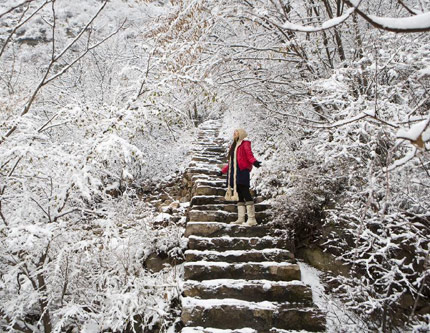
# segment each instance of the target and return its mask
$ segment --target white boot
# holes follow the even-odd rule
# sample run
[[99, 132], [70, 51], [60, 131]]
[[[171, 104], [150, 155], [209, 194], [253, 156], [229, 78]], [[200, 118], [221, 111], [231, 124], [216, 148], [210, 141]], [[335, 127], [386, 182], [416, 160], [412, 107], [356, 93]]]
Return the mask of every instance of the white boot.
[[241, 202], [238, 202], [237, 206], [238, 212], [238, 219], [235, 221], [230, 224], [232, 224], [239, 225], [245, 223], [245, 203]]
[[246, 208], [248, 217], [247, 222], [243, 225], [246, 226], [252, 226], [257, 225], [257, 222], [255, 216], [255, 206], [253, 201], [247, 201], [246, 204]]

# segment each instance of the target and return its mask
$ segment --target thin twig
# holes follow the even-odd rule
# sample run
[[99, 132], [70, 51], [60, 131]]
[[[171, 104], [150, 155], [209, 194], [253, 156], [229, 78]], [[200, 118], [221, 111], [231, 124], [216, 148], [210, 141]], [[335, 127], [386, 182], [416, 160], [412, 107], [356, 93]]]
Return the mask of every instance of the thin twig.
[[[48, 0], [40, 6], [28, 17], [23, 21], [15, 26], [10, 33], [6, 39], [0, 51], [0, 57], [1, 57], [6, 48], [6, 47], [12, 38], [16, 31], [38, 13], [44, 6], [48, 4], [51, 0]], [[23, 18], [27, 11], [28, 11], [29, 7], [27, 7], [23, 12], [19, 20], [20, 22], [22, 18]], [[25, 3], [29, 3], [29, 1], [26, 1]]]
[[17, 5], [13, 7], [12, 7], [5, 12], [1, 14], [0, 13], [0, 18], [5, 15], [26, 4], [29, 4], [35, 0], [27, 0], [23, 2], [22, 3]]

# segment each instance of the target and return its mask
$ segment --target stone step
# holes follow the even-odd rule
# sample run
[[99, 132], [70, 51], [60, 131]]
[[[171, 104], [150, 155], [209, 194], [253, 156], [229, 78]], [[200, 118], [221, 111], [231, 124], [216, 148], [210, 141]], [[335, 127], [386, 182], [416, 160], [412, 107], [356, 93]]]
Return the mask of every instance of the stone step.
[[195, 148], [191, 149], [192, 152], [205, 153], [212, 153], [223, 154], [227, 155], [227, 151], [225, 147], [217, 145], [213, 145], [215, 146], [209, 146], [201, 147], [201, 149], [197, 149]]
[[210, 175], [214, 174], [214, 175], [218, 174], [219, 170], [219, 168], [215, 166], [205, 167], [199, 166], [195, 166], [197, 167], [188, 167], [185, 171], [185, 173], [198, 174], [203, 174]]
[[202, 149], [198, 150], [200, 151], [190, 151], [187, 153], [192, 155], [192, 157], [201, 157], [213, 159], [221, 159], [221, 160], [226, 158], [226, 155], [215, 152], [206, 151]]
[[228, 201], [225, 201], [224, 196], [193, 196], [190, 203], [190, 206], [198, 205], [215, 204], [224, 204]]
[[294, 307], [293, 305], [287, 304], [268, 302], [250, 302], [232, 299], [214, 300], [216, 299], [202, 300], [189, 297], [182, 298], [182, 313], [181, 318], [184, 324], [188, 326], [214, 327], [222, 329], [237, 329], [245, 327], [251, 327], [259, 332], [269, 332], [274, 327], [282, 329], [316, 331], [325, 331], [325, 319], [321, 312], [316, 308], [310, 307]]
[[200, 131], [197, 135], [198, 140], [197, 143], [200, 143], [200, 139], [201, 140], [204, 142], [214, 140], [221, 140], [222, 142], [226, 141], [223, 139], [218, 137], [219, 133], [219, 129], [208, 129], [206, 130]]
[[189, 152], [190, 155], [191, 153], [193, 157], [198, 157], [212, 159], [222, 159], [226, 156], [221, 155], [217, 153], [213, 153], [203, 152], [197, 153], [193, 152]]
[[297, 264], [289, 263], [264, 262], [233, 263], [200, 261], [198, 262], [188, 262], [184, 264], [184, 280], [196, 280], [198, 281], [214, 279], [234, 279], [257, 280], [266, 279], [264, 280], [283, 281], [300, 280], [300, 269]]
[[[219, 170], [203, 168], [188, 168], [184, 174], [184, 177], [188, 180], [192, 180], [192, 181], [197, 179], [204, 178], [210, 179], [211, 178], [217, 178], [218, 176], [218, 172]], [[206, 177], [201, 177], [203, 176], [208, 176]]]
[[[223, 204], [213, 204], [199, 205], [195, 205], [193, 206], [193, 210], [203, 210], [208, 211], [217, 210], [229, 212], [237, 212], [237, 204], [235, 203], [230, 203], [226, 201], [225, 200]], [[271, 206], [267, 204], [255, 204], [255, 208], [256, 212], [260, 212], [268, 210], [272, 207]]]
[[216, 188], [222, 187], [226, 184], [226, 180], [225, 179], [219, 180], [209, 179], [205, 179], [207, 180], [202, 180], [196, 181], [195, 185], [198, 186], [203, 186], [218, 187]]
[[290, 251], [282, 249], [272, 249], [269, 248], [261, 250], [230, 250], [224, 251], [202, 250], [204, 251], [196, 250], [185, 250], [185, 259], [187, 262], [200, 261], [213, 261], [233, 263], [246, 262], [261, 262], [265, 261], [284, 262], [288, 262], [295, 263], [294, 255]]
[[205, 149], [207, 148], [202, 146], [200, 147], [194, 147], [188, 151], [194, 155], [192, 156], [218, 156], [223, 158], [227, 157], [227, 149], [222, 147], [218, 147], [220, 151], [216, 151]]
[[200, 222], [188, 222], [186, 228], [185, 233], [185, 237], [188, 237], [192, 235], [198, 236], [209, 237], [218, 237], [222, 236], [241, 237], [262, 237], [268, 234], [270, 228], [266, 225], [260, 224], [255, 226], [249, 227], [244, 226], [218, 222]]
[[192, 161], [199, 162], [201, 162], [205, 163], [218, 165], [219, 164], [224, 164], [226, 160], [218, 158], [214, 158], [202, 157], [197, 156], [192, 158]]
[[188, 239], [188, 248], [192, 250], [212, 250], [216, 251], [237, 250], [249, 250], [254, 249], [259, 250], [267, 248], [281, 248], [288, 249], [291, 244], [287, 240], [269, 236], [259, 237], [232, 237], [226, 236], [211, 238], [213, 237], [203, 237], [191, 235]]
[[226, 191], [224, 188], [220, 187], [215, 187], [198, 185], [195, 189], [195, 195], [215, 195], [224, 196], [226, 192]]
[[[191, 209], [189, 212], [189, 221], [208, 222], [222, 222], [226, 223], [236, 221], [237, 219], [237, 213], [228, 212], [220, 210], [214, 210], [208, 211]], [[258, 223], [265, 223], [270, 219], [271, 215], [266, 211], [258, 212], [258, 210], [255, 214], [256, 219]]]
[[187, 297], [197, 297], [201, 299], [216, 299], [231, 298], [248, 301], [259, 302], [267, 301], [272, 302], [284, 302], [300, 304], [303, 306], [312, 306], [312, 292], [310, 287], [300, 281], [291, 281], [287, 282], [283, 281], [255, 280], [238, 280], [223, 279], [219, 280], [212, 280], [198, 281], [190, 280], [185, 282], [183, 288], [183, 295]]
[[198, 149], [200, 149], [213, 152], [218, 152], [218, 151], [221, 147], [223, 151], [226, 151], [224, 146], [216, 142], [212, 141], [198, 141], [200, 142], [196, 142], [194, 147], [193, 148], [198, 151], [201, 151]]
[[272, 328], [269, 330], [262, 332], [249, 327], [246, 327], [238, 329], [222, 329], [207, 327], [198, 326], [196, 327], [186, 327], [181, 330], [181, 333], [305, 333], [309, 331], [299, 330], [286, 330], [274, 328]]
[[208, 145], [215, 146], [213, 145], [219, 146], [223, 146], [225, 145], [225, 141], [219, 138], [211, 138], [204, 135], [202, 135], [198, 137], [197, 136], [196, 140], [193, 140], [192, 143], [195, 147], [203, 146], [203, 147]]
[[[189, 181], [191, 177], [191, 181], [193, 184], [197, 181], [202, 180], [208, 180], [213, 178], [213, 176], [211, 176], [204, 174], [191, 174], [189, 178], [188, 176]], [[187, 177], [187, 175], [184, 176]]]
[[[224, 196], [195, 196], [191, 199], [190, 206], [201, 205], [227, 204], [236, 204], [236, 203], [224, 200]], [[214, 177], [210, 177], [207, 175], [201, 175], [199, 176], [195, 176], [195, 178], [192, 178], [192, 181], [205, 180], [217, 180], [217, 179], [221, 180], [223, 178]], [[254, 201], [257, 205], [258, 204], [260, 203], [265, 200], [261, 197], [254, 197]]]
[[219, 171], [226, 164], [217, 157], [212, 157], [208, 158], [208, 157], [203, 158], [198, 156], [199, 160], [191, 160], [188, 167], [197, 167], [201, 166], [207, 168], [217, 168]]
[[181, 330], [181, 333], [259, 333], [255, 330], [250, 328], [236, 329], [232, 330], [228, 329], [226, 330], [214, 328], [198, 326], [199, 327], [186, 327]]
[[219, 169], [219, 168], [214, 167], [210, 168], [208, 167], [189, 167], [185, 172], [185, 174], [195, 175], [196, 174], [202, 174], [210, 176], [214, 176], [218, 175]]
[[208, 222], [231, 222], [236, 220], [237, 219], [237, 215], [236, 213], [232, 213], [219, 210], [217, 211], [208, 211], [196, 210], [192, 209], [188, 212], [189, 216], [189, 220], [191, 221]]

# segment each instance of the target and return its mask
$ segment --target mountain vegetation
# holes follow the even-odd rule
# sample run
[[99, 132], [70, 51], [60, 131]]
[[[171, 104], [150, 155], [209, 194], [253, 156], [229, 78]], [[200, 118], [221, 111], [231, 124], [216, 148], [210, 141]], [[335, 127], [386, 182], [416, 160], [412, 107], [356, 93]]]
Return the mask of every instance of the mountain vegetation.
[[[252, 172], [252, 184], [258, 195], [274, 205], [272, 224], [282, 227], [298, 256], [324, 271], [325, 290], [355, 314], [347, 322], [349, 331], [424, 332], [430, 329], [430, 113], [430, 0], [217, 0], [78, 0], [1, 0], [0, 9], [0, 325], [2, 332], [172, 332], [179, 313], [182, 251], [187, 246], [183, 234], [189, 195], [181, 177], [189, 162], [197, 125], [210, 118], [220, 121], [222, 138], [230, 140], [235, 128], [246, 128], [262, 167]], [[148, 258], [161, 253], [170, 259], [164, 268], [157, 271], [147, 268]], [[325, 260], [311, 260], [317, 255]]]

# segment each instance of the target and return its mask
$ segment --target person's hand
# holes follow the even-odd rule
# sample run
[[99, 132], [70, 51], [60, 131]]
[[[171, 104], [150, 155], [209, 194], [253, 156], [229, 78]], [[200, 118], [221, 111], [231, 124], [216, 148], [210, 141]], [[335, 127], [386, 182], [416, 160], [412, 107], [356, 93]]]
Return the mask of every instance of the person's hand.
[[261, 167], [261, 162], [259, 161], [255, 161], [253, 164], [254, 166], [258, 168]]

